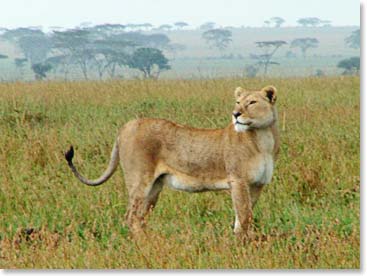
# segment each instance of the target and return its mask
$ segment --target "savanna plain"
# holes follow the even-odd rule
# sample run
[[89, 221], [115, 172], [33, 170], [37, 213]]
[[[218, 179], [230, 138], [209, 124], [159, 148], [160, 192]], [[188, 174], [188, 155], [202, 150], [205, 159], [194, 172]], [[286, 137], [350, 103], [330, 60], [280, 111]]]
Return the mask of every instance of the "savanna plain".
[[[337, 268], [356, 269], [360, 267], [360, 127], [359, 77], [335, 77], [267, 79], [160, 80], [156, 81], [124, 80], [119, 81], [0, 83], [0, 268], [179, 268], [183, 269], [236, 268], [250, 269], [295, 268]], [[146, 236], [139, 239], [132, 238], [123, 219], [128, 200], [122, 170], [118, 170], [108, 182], [98, 187], [88, 187], [78, 182], [71, 173], [62, 154], [72, 143], [76, 151], [75, 164], [87, 178], [97, 178], [106, 168], [118, 129], [129, 120], [139, 117], [165, 118], [186, 125], [202, 128], [223, 128], [231, 122], [231, 113], [235, 102], [233, 92], [237, 86], [258, 90], [269, 83], [278, 88], [278, 105], [281, 148], [272, 181], [264, 190], [254, 210], [253, 237], [243, 244], [238, 242], [232, 232], [234, 216], [229, 192], [212, 192], [192, 194], [164, 189], [156, 207], [147, 220]]]

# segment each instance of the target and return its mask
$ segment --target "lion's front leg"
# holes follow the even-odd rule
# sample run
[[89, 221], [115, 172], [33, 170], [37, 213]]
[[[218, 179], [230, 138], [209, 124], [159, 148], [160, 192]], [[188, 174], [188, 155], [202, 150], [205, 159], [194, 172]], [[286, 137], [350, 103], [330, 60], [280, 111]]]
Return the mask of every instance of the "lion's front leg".
[[234, 180], [231, 184], [231, 193], [233, 204], [236, 216], [235, 221], [234, 232], [238, 237], [242, 239], [247, 237], [252, 219], [252, 205], [250, 191], [249, 186], [247, 182], [242, 180]]

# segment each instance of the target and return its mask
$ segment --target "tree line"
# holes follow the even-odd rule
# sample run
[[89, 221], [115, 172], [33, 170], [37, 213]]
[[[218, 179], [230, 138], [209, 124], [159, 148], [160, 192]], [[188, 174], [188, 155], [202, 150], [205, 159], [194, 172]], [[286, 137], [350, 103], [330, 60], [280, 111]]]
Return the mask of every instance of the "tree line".
[[[116, 78], [118, 70], [128, 68], [138, 70], [144, 78], [158, 78], [161, 72], [170, 69], [169, 61], [162, 51], [168, 51], [174, 54], [184, 49], [184, 45], [172, 43], [165, 33], [144, 33], [130, 30], [138, 27], [147, 29], [153, 27], [150, 23], [132, 25], [110, 24], [104, 24], [92, 26], [88, 24], [83, 24], [79, 27], [66, 30], [54, 30], [50, 33], [44, 33], [40, 28], [32, 28], [0, 29], [0, 38], [16, 45], [21, 50], [23, 57], [14, 58], [14, 63], [22, 78], [26, 67], [29, 64], [37, 80], [41, 80], [51, 73], [62, 75], [65, 80], [69, 79], [70, 71], [76, 67], [86, 80], [90, 79], [91, 71], [96, 72], [99, 79], [110, 78]], [[261, 53], [253, 53], [249, 56], [254, 62], [245, 69], [247, 77], [253, 77], [262, 71], [265, 77], [270, 66], [280, 64], [272, 60], [279, 48], [287, 44], [292, 48], [298, 48], [305, 59], [309, 49], [318, 47], [319, 43], [318, 39], [310, 37], [295, 38], [289, 43], [283, 40], [256, 41], [255, 45]], [[202, 38], [211, 48], [216, 48], [222, 56], [232, 41], [232, 31], [225, 28], [215, 28], [215, 22], [207, 22], [200, 27], [203, 31]], [[344, 74], [359, 73], [359, 57], [354, 57], [340, 62], [337, 66], [344, 69]], [[345, 42], [350, 48], [360, 48], [360, 30], [356, 30], [349, 36], [345, 38]], [[301, 18], [298, 23], [310, 28], [327, 22], [316, 18]], [[276, 27], [280, 27], [285, 21], [279, 17], [272, 17], [269, 21], [274, 23]], [[175, 22], [176, 28], [183, 29], [189, 25], [184, 22]], [[9, 57], [0, 53], [0, 59], [5, 59]], [[292, 55], [292, 51], [286, 54]]]
[[7, 30], [1, 34], [0, 38], [8, 41], [16, 45], [21, 50], [23, 57], [14, 59], [14, 63], [20, 72], [24, 72], [24, 67], [29, 63], [34, 73], [37, 80], [43, 80], [51, 71], [63, 74], [64, 79], [68, 79], [71, 68], [77, 67], [87, 81], [90, 77], [90, 71], [92, 70], [97, 72], [100, 79], [107, 75], [111, 78], [115, 78], [117, 69], [124, 67], [128, 67], [134, 69], [139, 70], [145, 78], [157, 78], [161, 71], [170, 69], [167, 58], [163, 55], [162, 50], [166, 49], [171, 50], [175, 45], [170, 43], [170, 39], [164, 34], [144, 34], [137, 32], [125, 32], [125, 26], [118, 24], [104, 24], [90, 27], [78, 28], [61, 31], [55, 31], [47, 34], [39, 29], [25, 28], [19, 28]]
[[[268, 41], [259, 41], [255, 42], [257, 48], [259, 48], [261, 52], [260, 54], [250, 54], [250, 58], [254, 60], [254, 64], [246, 66], [246, 75], [249, 77], [255, 77], [261, 69], [263, 71], [263, 75], [266, 76], [270, 65], [279, 65], [278, 62], [273, 61], [273, 58], [278, 49], [288, 43], [283, 40], [270, 40]], [[217, 48], [222, 54], [232, 41], [232, 31], [225, 29], [211, 29], [206, 31], [202, 35], [202, 37], [207, 43], [211, 47]], [[302, 54], [303, 58], [306, 58], [306, 54], [309, 49], [319, 47], [319, 41], [317, 38], [307, 37], [303, 38], [296, 38], [290, 42], [290, 48], [299, 48]], [[344, 74], [350, 74], [359, 73], [360, 67], [359, 57], [354, 57], [343, 60], [338, 63], [337, 67], [344, 69]], [[352, 48], [360, 48], [360, 30], [356, 30], [349, 36], [345, 38], [345, 43]], [[315, 18], [310, 18], [308, 23], [311, 27], [316, 22]]]

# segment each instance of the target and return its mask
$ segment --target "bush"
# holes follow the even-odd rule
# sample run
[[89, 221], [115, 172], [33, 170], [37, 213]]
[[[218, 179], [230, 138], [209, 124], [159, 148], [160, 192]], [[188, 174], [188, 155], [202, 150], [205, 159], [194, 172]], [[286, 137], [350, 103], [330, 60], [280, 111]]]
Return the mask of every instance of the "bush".
[[343, 75], [348, 75], [359, 74], [360, 68], [360, 57], [350, 57], [352, 58], [342, 60], [338, 63], [337, 67], [343, 69], [344, 69]]

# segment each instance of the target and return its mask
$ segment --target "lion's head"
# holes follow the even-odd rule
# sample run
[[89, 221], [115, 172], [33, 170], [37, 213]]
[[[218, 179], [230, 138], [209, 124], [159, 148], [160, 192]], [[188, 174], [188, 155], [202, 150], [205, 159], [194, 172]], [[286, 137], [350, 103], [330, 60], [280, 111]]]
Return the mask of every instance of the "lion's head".
[[262, 90], [258, 91], [248, 91], [240, 87], [235, 90], [235, 96], [236, 102], [234, 110], [232, 116], [232, 120], [234, 125], [235, 131], [239, 132], [243, 132], [250, 129], [260, 128], [264, 128], [269, 126], [275, 122], [276, 116], [276, 112], [274, 106], [276, 101], [276, 97], [277, 91], [275, 87], [271, 86], [265, 86]]

